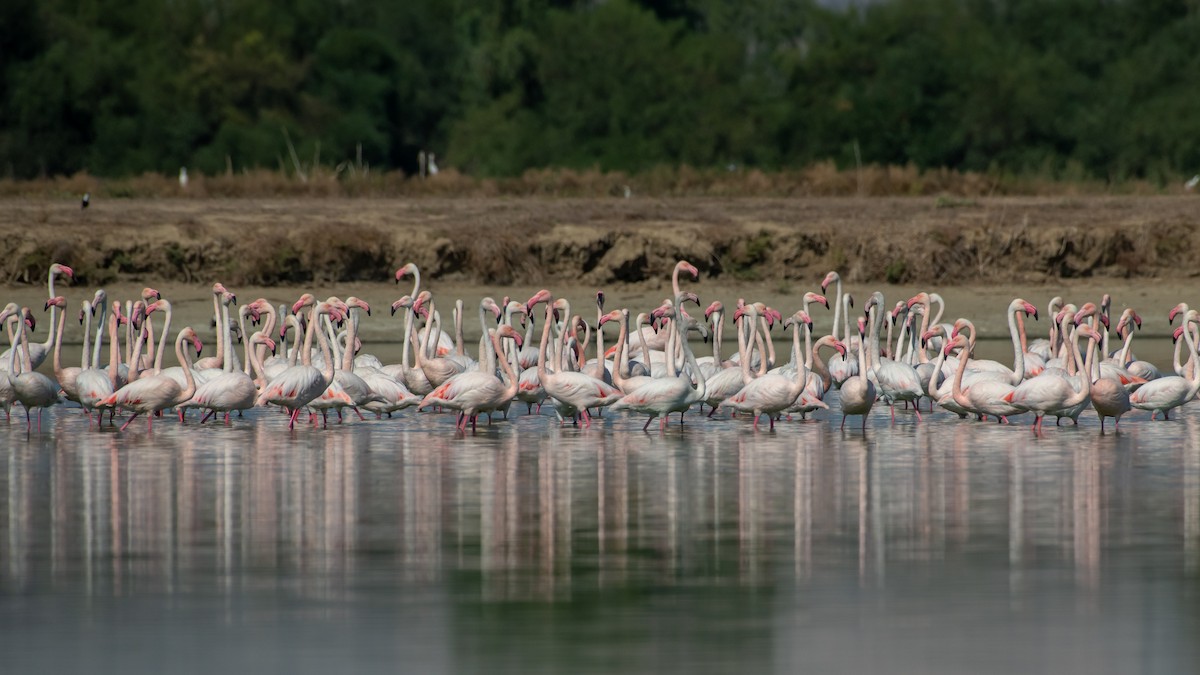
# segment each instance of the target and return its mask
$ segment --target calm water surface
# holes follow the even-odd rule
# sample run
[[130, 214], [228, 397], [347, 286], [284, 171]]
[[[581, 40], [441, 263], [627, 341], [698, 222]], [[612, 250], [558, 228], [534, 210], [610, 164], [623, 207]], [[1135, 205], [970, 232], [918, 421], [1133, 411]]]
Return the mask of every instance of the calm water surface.
[[1197, 672], [1200, 659], [1200, 406], [1187, 410], [1178, 421], [1149, 423], [1144, 412], [1126, 419], [1121, 434], [1101, 436], [1092, 416], [1034, 441], [1027, 429], [969, 422], [940, 412], [918, 426], [906, 411], [893, 427], [878, 406], [867, 432], [841, 432], [827, 420], [783, 423], [776, 433], [751, 433], [748, 420], [705, 421], [694, 415], [665, 433], [641, 434], [642, 419], [609, 417], [592, 429], [558, 428], [551, 416], [518, 416], [464, 437], [453, 434], [453, 417], [425, 414], [288, 433], [283, 416], [259, 410], [228, 426], [157, 423], [152, 437], [136, 422], [126, 434], [88, 431], [77, 410], [57, 408], [42, 433], [26, 437], [24, 424], [0, 425], [0, 637], [5, 672], [600, 672], [1028, 672]]

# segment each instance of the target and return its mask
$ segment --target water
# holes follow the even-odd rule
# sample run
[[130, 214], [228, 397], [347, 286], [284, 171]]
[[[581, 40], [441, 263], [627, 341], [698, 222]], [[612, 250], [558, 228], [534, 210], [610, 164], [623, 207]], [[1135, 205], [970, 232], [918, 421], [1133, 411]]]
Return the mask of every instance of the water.
[[88, 431], [77, 409], [50, 412], [43, 433], [26, 436], [23, 423], [0, 427], [0, 639], [6, 672], [568, 672], [1036, 672], [1196, 672], [1200, 656], [1200, 415], [1193, 405], [1176, 421], [1150, 423], [1143, 412], [1127, 418], [1119, 435], [1101, 435], [1093, 416], [1034, 439], [1027, 428], [975, 423], [940, 412], [917, 426], [908, 411], [892, 426], [878, 406], [866, 432], [841, 432], [828, 420], [782, 423], [776, 433], [753, 434], [746, 419], [674, 422], [666, 433], [641, 434], [641, 418], [609, 417], [592, 430], [558, 427], [551, 416], [521, 416], [456, 437], [451, 416], [412, 415], [288, 433], [283, 415], [257, 410], [229, 426], [158, 423], [151, 437], [138, 419], [126, 434]]

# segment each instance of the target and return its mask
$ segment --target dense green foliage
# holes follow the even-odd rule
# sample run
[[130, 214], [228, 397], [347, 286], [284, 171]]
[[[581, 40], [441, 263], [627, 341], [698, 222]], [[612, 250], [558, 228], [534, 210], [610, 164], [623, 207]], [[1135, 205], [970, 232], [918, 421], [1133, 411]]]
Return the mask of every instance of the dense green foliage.
[[0, 175], [172, 173], [182, 164], [207, 173], [256, 167], [292, 167], [288, 138], [304, 161], [332, 166], [361, 156], [370, 166], [414, 171], [419, 149], [435, 149], [442, 165], [480, 176], [506, 176], [541, 167], [635, 171], [666, 165], [792, 168], [831, 159], [845, 167], [857, 162], [1119, 180], [1136, 177], [1159, 180], [1200, 169], [1200, 4], [1192, 0], [897, 0], [838, 10], [807, 0], [291, 0], [8, 0], [0, 5]]

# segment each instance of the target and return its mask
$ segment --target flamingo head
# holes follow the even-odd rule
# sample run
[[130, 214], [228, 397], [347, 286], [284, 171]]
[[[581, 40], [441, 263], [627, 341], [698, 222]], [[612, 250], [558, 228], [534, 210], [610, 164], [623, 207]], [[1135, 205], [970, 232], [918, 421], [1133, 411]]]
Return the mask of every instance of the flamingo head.
[[156, 311], [167, 311], [172, 307], [168, 300], [160, 299], [159, 300], [144, 306], [144, 314], [148, 316]]
[[399, 283], [405, 276], [417, 274], [418, 269], [415, 263], [411, 262], [396, 270], [394, 277], [396, 282]]
[[949, 340], [943, 349], [943, 353], [948, 356], [956, 349], [965, 349], [968, 344], [967, 336], [960, 335], [956, 335], [950, 340]]
[[82, 307], [78, 314], [78, 320], [81, 325], [84, 323], [85, 318], [85, 314], [91, 313], [95, 310], [93, 310], [90, 302], [85, 300], [83, 303]]
[[226, 306], [229, 306], [236, 303], [236, 297], [233, 293], [227, 292], [221, 293], [221, 303]]
[[733, 315], [733, 319], [735, 323], [739, 321], [745, 314], [745, 307], [743, 306], [736, 307]]
[[708, 320], [713, 313], [719, 312], [723, 312], [723, 304], [719, 301], [714, 301], [705, 309], [704, 313], [705, 319]]
[[1136, 312], [1131, 309], [1130, 312], [1130, 318], [1135, 325], [1140, 329], [1142, 325], [1142, 320], [1140, 316]]
[[537, 292], [526, 301], [526, 307], [527, 313], [532, 313], [532, 309], [538, 304], [545, 302], [550, 302], [552, 299], [552, 293], [547, 289], [542, 289]]
[[371, 309], [369, 304], [365, 301], [354, 296], [349, 296], [346, 300], [345, 304], [349, 307], [353, 307], [364, 311], [369, 317], [371, 314]]
[[1168, 315], [1169, 324], [1173, 324], [1176, 316], [1181, 313], [1186, 311], [1188, 307], [1186, 303], [1181, 302], [1171, 309]]
[[71, 267], [59, 263], [55, 263], [50, 266], [49, 271], [51, 275], [56, 276], [61, 275], [70, 279], [74, 279], [74, 272]]
[[1174, 329], [1172, 336], [1173, 343], [1177, 342], [1180, 338], [1185, 330], [1186, 324], [1178, 327]]
[[1076, 335], [1081, 335], [1098, 342], [1101, 338], [1099, 333], [1089, 325], [1085, 324], [1078, 326]]
[[959, 335], [961, 331], [968, 327], [973, 329], [973, 325], [967, 320], [963, 318], [955, 320], [950, 337], [952, 340]]
[[1106, 293], [1102, 295], [1102, 299], [1100, 304], [1100, 308], [1103, 313], [1108, 314], [1111, 309], [1112, 299], [1110, 294]]
[[141, 293], [141, 298], [146, 304], [154, 300], [158, 300], [162, 298], [162, 294], [157, 290], [151, 287], [144, 287]]
[[846, 348], [846, 343], [839, 340], [835, 340], [828, 345], [837, 350], [837, 353], [841, 354], [843, 357], [846, 356], [847, 346]]
[[826, 296], [824, 295], [812, 292], [806, 292], [803, 297], [804, 302], [809, 303], [814, 303], [823, 305], [827, 309], [829, 309], [829, 302]]
[[849, 307], [854, 307], [854, 301], [853, 296], [846, 292], [845, 297], [845, 301]]
[[897, 302], [890, 313], [890, 319], [894, 325], [898, 321], [900, 316], [908, 311], [908, 306], [906, 302], [902, 301], [897, 301]]
[[91, 304], [91, 311], [93, 314], [100, 308], [104, 306], [107, 301], [107, 295], [104, 289], [97, 289], [94, 294]]
[[794, 324], [807, 326], [810, 330], [812, 327], [812, 320], [809, 314], [801, 309], [783, 322], [783, 326], [787, 327]]
[[184, 340], [191, 342], [195, 350], [197, 358], [201, 354], [203, 346], [201, 341], [193, 329], [189, 326], [182, 329], [181, 331], [181, 335]]
[[692, 302], [698, 306], [702, 305], [697, 295], [693, 292], [684, 291], [680, 294], [679, 301], [681, 309], [683, 302]]
[[840, 279], [839, 275], [834, 271], [830, 271], [824, 278], [821, 284], [822, 293], [826, 292], [829, 285], [836, 283]]
[[63, 296], [58, 296], [47, 300], [44, 307], [44, 311], [49, 309], [51, 307], [56, 307], [60, 309], [65, 308], [67, 304], [66, 298]]
[[866, 317], [859, 317], [857, 320], [857, 326], [860, 338], [865, 338], [867, 332], [866, 321]]
[[339, 298], [335, 296], [330, 296], [325, 302], [328, 304], [331, 310], [329, 314], [333, 322], [340, 327], [349, 315], [349, 308], [347, 304]]
[[304, 293], [292, 306], [291, 310], [293, 314], [299, 314], [302, 309], [316, 305], [316, 298], [310, 293]]
[[603, 327], [608, 321], [619, 321], [623, 316], [621, 310], [614, 310], [600, 317], [598, 326]]
[[486, 310], [491, 311], [494, 315], [498, 324], [501, 320], [503, 315], [503, 312], [500, 307], [491, 297], [484, 297], [481, 302], [481, 307]]
[[220, 282], [215, 282], [212, 287], [212, 292], [214, 295], [219, 297], [224, 294], [229, 292]]
[[1079, 308], [1079, 310], [1074, 314], [1073, 322], [1077, 327], [1088, 317], [1096, 315], [1098, 312], [1098, 308], [1096, 304], [1091, 302], [1087, 302]]
[[513, 300], [507, 300], [504, 304], [504, 309], [511, 315], [520, 315], [520, 320], [523, 326], [525, 324], [528, 317], [525, 306], [523, 303]]
[[393, 316], [401, 309], [406, 309], [413, 306], [413, 300], [411, 296], [405, 295], [391, 304], [391, 313]]
[[596, 291], [596, 302], [599, 309], [603, 311], [605, 300], [605, 295], [603, 291]]
[[1028, 302], [1023, 300], [1019, 300], [1021, 301], [1023, 310], [1027, 316], [1031, 316], [1035, 321], [1038, 320], [1039, 316], [1038, 310], [1035, 306]]
[[781, 322], [783, 318], [781, 312], [773, 308], [767, 307], [763, 310], [763, 314], [767, 319], [769, 328], [773, 326], [777, 322]]
[[122, 325], [128, 322], [128, 317], [122, 315], [121, 308], [121, 303], [118, 301], [113, 301], [112, 305], [113, 309], [113, 313], [118, 325]]
[[922, 345], [927, 343], [936, 336], [944, 336], [944, 329], [940, 326], [936, 326], [924, 332], [920, 337]]
[[129, 312], [129, 319], [128, 323], [135, 329], [140, 329], [146, 316], [145, 309], [145, 303], [140, 300], [133, 302]]
[[925, 292], [921, 292], [911, 298], [907, 302], [907, 306], [911, 308], [918, 304], [923, 305], [930, 302], [930, 298], [929, 294]]
[[523, 346], [523, 339], [519, 332], [511, 326], [507, 325], [501, 325], [496, 329], [496, 334], [498, 338], [508, 338], [514, 340], [517, 347]]
[[688, 262], [680, 259], [676, 266], [676, 270], [680, 272], [685, 272], [691, 275], [694, 280], [698, 280], [699, 274], [697, 268]]
[[251, 337], [251, 344], [254, 345], [262, 344], [268, 347], [273, 355], [277, 352], [277, 343], [262, 332], [256, 332]]

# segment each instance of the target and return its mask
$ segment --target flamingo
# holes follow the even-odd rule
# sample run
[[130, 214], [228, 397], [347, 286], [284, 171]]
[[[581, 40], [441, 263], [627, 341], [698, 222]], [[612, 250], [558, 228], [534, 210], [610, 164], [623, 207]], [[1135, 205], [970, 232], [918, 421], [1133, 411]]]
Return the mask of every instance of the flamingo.
[[[115, 311], [107, 320], [110, 343], [110, 363], [107, 371], [96, 368], [89, 368], [81, 371], [76, 380], [78, 400], [88, 416], [90, 427], [92, 410], [97, 410], [97, 428], [99, 429], [102, 416], [99, 411], [99, 403], [116, 391], [116, 382], [120, 360], [120, 351], [118, 337], [118, 326], [121, 319], [119, 312]], [[119, 302], [113, 302], [114, 306], [119, 309]]]
[[1188, 309], [1185, 316], [1183, 325], [1175, 330], [1173, 337], [1177, 345], [1180, 335], [1185, 339], [1189, 355], [1186, 371], [1192, 374], [1189, 379], [1181, 376], [1165, 376], [1150, 381], [1130, 394], [1130, 406], [1151, 412], [1152, 421], [1159, 412], [1163, 412], [1163, 420], [1169, 420], [1169, 411], [1181, 406], [1195, 397], [1200, 389], [1200, 368], [1196, 368], [1196, 343], [1191, 324], [1198, 320], [1196, 311]]
[[[45, 375], [34, 371], [30, 355], [31, 351], [26, 328], [26, 321], [18, 319], [12, 347], [8, 353], [10, 362], [8, 373], [11, 383], [13, 399], [22, 404], [26, 408], [27, 432], [32, 428], [30, 413], [33, 408], [38, 409], [38, 431], [41, 432], [41, 410], [58, 403], [58, 389], [54, 381]], [[0, 313], [0, 323], [6, 318], [8, 309]], [[27, 308], [21, 308], [18, 314], [25, 314]], [[21, 362], [16, 362], [19, 354]]]
[[548, 395], [552, 397], [583, 417], [586, 428], [590, 428], [590, 415], [587, 411], [591, 408], [607, 407], [621, 398], [622, 392], [611, 385], [583, 373], [564, 370], [550, 371], [546, 366], [548, 343], [551, 326], [554, 322], [554, 305], [552, 296], [548, 290], [541, 290], [526, 305], [546, 302], [546, 323], [543, 327], [537, 370], [539, 380]]
[[[479, 413], [497, 410], [513, 399], [518, 387], [517, 377], [505, 358], [497, 358], [499, 365], [506, 379], [506, 383], [492, 373], [475, 370], [464, 372], [451, 378], [422, 399], [417, 410], [435, 404], [460, 411], [456, 425], [457, 430], [464, 431], [469, 418], [474, 433]], [[519, 348], [522, 337], [511, 326], [502, 325], [496, 329], [488, 329], [487, 335], [495, 354], [500, 355], [505, 351], [500, 341], [503, 337], [513, 339]]]
[[[881, 293], [875, 292], [868, 301], [866, 308], [872, 318], [871, 347], [871, 369], [874, 374], [881, 396], [888, 402], [893, 424], [895, 420], [894, 413], [894, 403], [901, 400], [915, 402], [924, 394], [920, 381], [914, 368], [906, 363], [881, 356], [879, 344], [879, 331], [883, 320], [877, 309], [884, 301]], [[919, 407], [914, 408], [919, 422], [921, 418]], [[903, 338], [904, 326], [899, 337]]]
[[[1083, 377], [1080, 389], [1076, 390], [1068, 379], [1053, 374], [1043, 373], [1042, 375], [1026, 380], [1003, 397], [1004, 401], [1035, 414], [1035, 421], [1031, 426], [1035, 435], [1041, 435], [1043, 418], [1048, 413], [1072, 408], [1087, 401], [1090, 395], [1090, 378]], [[1082, 368], [1082, 362], [1077, 343], [1073, 340], [1066, 340], [1069, 355], [1075, 362], [1078, 367]], [[1099, 335], [1090, 326], [1082, 325], [1077, 328], [1077, 333], [1099, 340]]]
[[850, 415], [862, 415], [862, 427], [865, 433], [867, 419], [876, 397], [875, 385], [868, 379], [863, 345], [866, 339], [866, 319], [861, 317], [858, 320], [858, 362], [865, 365], [859, 368], [858, 377], [850, 378], [843, 382], [840, 389], [840, 402], [843, 414], [841, 429], [844, 430], [846, 418]]
[[[650, 422], [661, 415], [660, 429], [664, 430], [670, 412], [684, 412], [694, 403], [704, 400], [706, 395], [706, 381], [686, 340], [686, 328], [682, 305], [687, 296], [683, 293], [677, 293], [674, 300], [674, 318], [671, 324], [671, 334], [667, 343], [668, 369], [672, 369], [677, 344], [682, 349], [685, 365], [682, 375], [669, 375], [650, 381], [633, 392], [620, 397], [613, 405], [613, 409], [628, 409], [649, 414], [642, 431], [647, 431]], [[689, 366], [693, 376], [685, 374]]]
[[[429, 357], [425, 353], [425, 349], [419, 347], [416, 351], [416, 365], [424, 374], [430, 384], [436, 388], [455, 375], [464, 372], [467, 368], [463, 362], [446, 356]], [[417, 299], [415, 307], [418, 311], [426, 303], [428, 304], [426, 325], [424, 331], [422, 343], [428, 346], [435, 323], [440, 328], [440, 316], [436, 310], [435, 304], [428, 292], [423, 290], [422, 296]]]
[[[58, 309], [55, 305], [51, 309], [49, 332], [45, 341], [41, 343], [34, 343], [30, 345], [30, 362], [33, 370], [41, 366], [50, 353], [55, 339], [55, 328]], [[74, 274], [72, 268], [57, 262], [49, 266], [47, 282], [48, 300], [57, 297], [55, 291], [55, 280], [60, 275], [73, 280]], [[0, 353], [0, 368], [10, 361], [8, 352]], [[23, 359], [22, 355], [18, 355], [18, 360]]]
[[[774, 431], [774, 421], [776, 416], [793, 405], [803, 392], [808, 378], [808, 370], [798, 363], [793, 376], [788, 376], [778, 372], [770, 372], [749, 382], [739, 392], [720, 404], [737, 411], [753, 413], [754, 417], [754, 427], [757, 432], [759, 417], [764, 414], [768, 416], [770, 430]], [[802, 310], [785, 320], [784, 327], [791, 326], [793, 334], [793, 353], [799, 352], [801, 345], [799, 335], [802, 326], [811, 326], [811, 319], [807, 313]], [[750, 311], [755, 312], [754, 308], [750, 305]]]
[[177, 406], [191, 398], [197, 387], [192, 376], [190, 354], [185, 354], [183, 347], [184, 341], [191, 341], [198, 356], [203, 346], [192, 327], [185, 327], [179, 331], [175, 343], [176, 357], [182, 365], [186, 386], [182, 387], [168, 375], [159, 374], [139, 378], [116, 391], [97, 405], [107, 407], [118, 407], [134, 411], [133, 415], [121, 426], [120, 431], [124, 431], [139, 414], [147, 413], [148, 429], [152, 432], [153, 417], [156, 412]]
[[[236, 296], [228, 291], [220, 282], [213, 284], [212, 289], [216, 347], [216, 352], [214, 356], [197, 359], [192, 367], [196, 371], [213, 369], [220, 370], [225, 366], [226, 341], [223, 335], [230, 330], [227, 312], [222, 313], [222, 305], [227, 307], [230, 302], [236, 303]], [[240, 368], [235, 364], [234, 369]]]
[[[223, 372], [197, 387], [196, 392], [188, 404], [210, 411], [201, 420], [201, 424], [215, 414], [223, 412], [226, 426], [230, 423], [230, 413], [235, 410], [240, 412], [254, 407], [259, 390], [255, 380], [245, 373], [233, 368], [232, 347], [232, 339], [229, 331], [223, 331], [221, 338], [229, 342], [225, 346]], [[261, 344], [275, 351], [275, 343], [261, 331], [254, 333], [246, 342], [244, 348], [246, 362], [251, 365], [260, 381], [263, 379], [261, 362], [257, 354], [257, 346]], [[228, 315], [226, 308], [225, 315], [226, 320]]]
[[53, 348], [53, 371], [58, 384], [67, 400], [78, 402], [76, 383], [79, 373], [88, 366], [90, 327], [90, 323], [92, 315], [91, 302], [86, 299], [83, 303], [83, 308], [79, 315], [81, 323], [85, 324], [82, 362], [80, 367], [63, 367], [61, 357], [61, 346], [66, 314], [65, 310], [67, 302], [64, 296], [58, 296], [47, 301], [47, 307], [56, 307], [60, 310]]
[[272, 404], [280, 405], [290, 410], [289, 429], [294, 428], [295, 419], [301, 409], [320, 396], [334, 379], [333, 364], [328, 343], [323, 333], [317, 328], [319, 317], [326, 315], [341, 317], [339, 310], [324, 302], [319, 303], [309, 294], [304, 294], [293, 307], [294, 313], [305, 307], [311, 308], [305, 339], [300, 354], [308, 362], [315, 333], [324, 359], [324, 370], [318, 370], [308, 363], [290, 367], [271, 381], [258, 395], [254, 405]]

